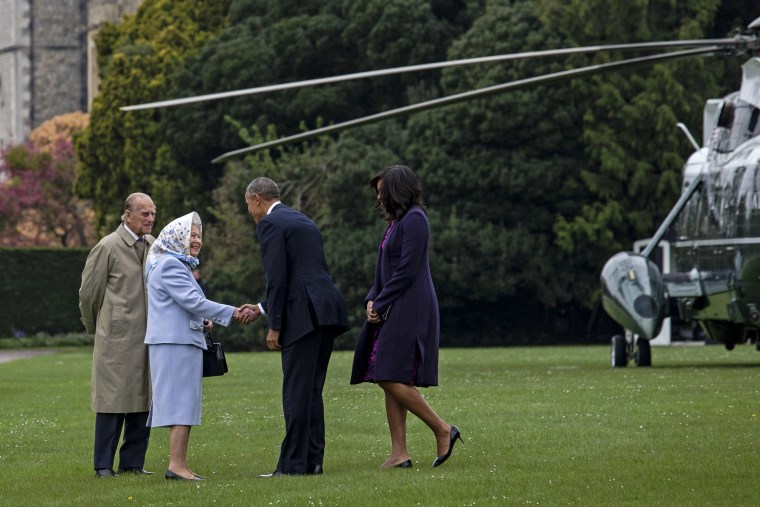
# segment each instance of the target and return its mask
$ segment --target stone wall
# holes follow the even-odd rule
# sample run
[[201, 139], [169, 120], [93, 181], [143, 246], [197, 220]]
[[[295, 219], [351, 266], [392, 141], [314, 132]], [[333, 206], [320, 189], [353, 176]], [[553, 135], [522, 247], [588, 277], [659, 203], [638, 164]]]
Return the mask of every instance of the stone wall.
[[0, 0], [0, 10], [3, 14], [0, 18], [0, 148], [10, 144], [23, 141], [31, 130], [31, 99], [30, 30], [31, 16], [28, 0]]
[[32, 1], [32, 14], [32, 128], [57, 115], [87, 109], [86, 70], [87, 66], [85, 45], [87, 0], [57, 0], [55, 1]]

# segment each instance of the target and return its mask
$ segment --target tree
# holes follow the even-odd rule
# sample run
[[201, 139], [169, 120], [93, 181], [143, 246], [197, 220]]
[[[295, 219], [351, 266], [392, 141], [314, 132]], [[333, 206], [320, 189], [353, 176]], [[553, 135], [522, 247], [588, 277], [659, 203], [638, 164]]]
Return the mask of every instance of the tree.
[[[555, 83], [531, 89], [510, 92], [412, 116], [409, 120], [403, 157], [416, 169], [425, 185], [433, 230], [433, 274], [446, 279], [446, 284], [436, 285], [442, 307], [442, 330], [459, 329], [467, 325], [455, 308], [465, 306], [469, 317], [489, 324], [487, 332], [476, 338], [482, 342], [498, 343], [499, 337], [523, 334], [527, 339], [538, 340], [536, 321], [548, 323], [541, 332], [551, 335], [562, 332], [551, 326], [560, 310], [573, 302], [573, 285], [581, 273], [557, 268], [565, 263], [555, 245], [554, 223], [558, 214], [576, 212], [584, 198], [578, 179], [578, 161], [582, 153], [580, 114], [584, 89], [575, 83]], [[566, 41], [540, 23], [536, 2], [490, 3], [467, 31], [450, 46], [448, 57], [454, 59], [563, 47]], [[563, 69], [578, 61], [554, 58], [499, 64], [485, 64], [447, 69], [441, 79], [445, 96]], [[462, 339], [454, 333], [445, 337], [451, 343]]]
[[77, 154], [82, 164], [76, 178], [76, 190], [80, 195], [94, 199], [97, 229], [101, 234], [118, 224], [124, 198], [132, 192], [143, 191], [151, 195], [159, 210], [159, 223], [208, 203], [209, 189], [204, 187], [202, 175], [183, 166], [174, 159], [166, 140], [166, 132], [160, 128], [160, 113], [153, 111], [122, 112], [117, 109], [121, 106], [165, 98], [172, 85], [171, 78], [187, 56], [207, 42], [225, 23], [229, 0], [144, 0], [134, 16], [127, 16], [120, 25], [106, 25], [97, 37], [101, 78], [100, 91], [93, 102], [90, 126], [77, 141]]
[[74, 156], [72, 136], [87, 126], [88, 114], [79, 112], [55, 117], [43, 123], [30, 133], [30, 143], [9, 147], [1, 153], [0, 183], [0, 246], [46, 246], [85, 247], [90, 245], [94, 239], [92, 204], [75, 196], [72, 189], [76, 170], [76, 160]]
[[[593, 97], [583, 117], [583, 139], [585, 158], [582, 168], [583, 183], [590, 194], [579, 214], [562, 214], [556, 225], [559, 246], [581, 271], [591, 274], [597, 273], [608, 257], [616, 251], [630, 250], [634, 240], [649, 237], [667, 214], [679, 195], [682, 167], [689, 150], [687, 141], [674, 125], [680, 120], [693, 128], [701, 124], [702, 108], [707, 98], [722, 95], [720, 84], [725, 75], [724, 63], [716, 59], [693, 58], [597, 76], [591, 79]], [[719, 2], [715, 0], [665, 2], [618, 2], [603, 0], [574, 0], [569, 2], [549, 1], [543, 14], [547, 24], [567, 37], [573, 45], [582, 45], [657, 40], [692, 39], [702, 38], [712, 23]], [[599, 290], [597, 279], [588, 277], [580, 287], [579, 299], [590, 307], [597, 303]], [[629, 53], [622, 55], [605, 53], [594, 58], [595, 62], [637, 56]]]
[[[379, 68], [442, 60], [454, 33], [449, 20], [439, 18], [428, 3], [414, 0], [374, 0], [363, 2], [312, 0], [279, 5], [253, 0], [237, 0], [230, 7], [230, 24], [188, 61], [178, 73], [172, 96], [195, 95], [344, 74]], [[216, 101], [167, 110], [163, 118], [163, 131], [170, 133], [173, 154], [186, 166], [214, 172], [208, 161], [223, 152], [244, 146], [235, 126], [224, 118], [229, 117], [244, 125], [255, 125], [263, 132], [272, 124], [283, 135], [300, 131], [303, 125], [313, 128], [320, 120], [327, 124], [352, 119], [438, 94], [435, 74], [427, 74], [420, 82], [420, 76], [389, 77]], [[201, 125], [207, 128], [188, 131], [187, 125]], [[444, 13], [451, 18], [457, 10], [454, 6]]]

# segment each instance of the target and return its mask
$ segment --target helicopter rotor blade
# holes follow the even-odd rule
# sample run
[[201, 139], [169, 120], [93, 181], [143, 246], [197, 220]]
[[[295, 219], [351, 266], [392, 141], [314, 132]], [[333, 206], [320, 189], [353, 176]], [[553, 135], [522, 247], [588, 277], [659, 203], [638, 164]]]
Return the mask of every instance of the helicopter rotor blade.
[[692, 49], [589, 66], [538, 76], [461, 93], [407, 106], [312, 130], [228, 152], [212, 160], [213, 163], [218, 163], [232, 157], [282, 145], [293, 141], [304, 140], [319, 136], [426, 110], [507, 91], [536, 85], [557, 80], [604, 72], [611, 70], [650, 64], [673, 59], [715, 52], [721, 49], [718, 45], [704, 48]]
[[676, 219], [694, 193], [700, 188], [705, 177], [703, 173], [699, 173], [690, 183], [686, 191], [682, 194], [677, 202], [671, 210], [666, 218], [662, 223], [644, 250], [641, 255], [648, 258], [665, 235], [670, 227]]
[[362, 79], [466, 65], [552, 56], [563, 56], [582, 53], [596, 53], [606, 51], [649, 50], [711, 46], [733, 46], [741, 43], [742, 38], [733, 38], [729, 39], [713, 39], [651, 42], [592, 46], [527, 52], [489, 56], [391, 68], [273, 85], [174, 99], [120, 107], [121, 111], [130, 111], [161, 108], [270, 92]]

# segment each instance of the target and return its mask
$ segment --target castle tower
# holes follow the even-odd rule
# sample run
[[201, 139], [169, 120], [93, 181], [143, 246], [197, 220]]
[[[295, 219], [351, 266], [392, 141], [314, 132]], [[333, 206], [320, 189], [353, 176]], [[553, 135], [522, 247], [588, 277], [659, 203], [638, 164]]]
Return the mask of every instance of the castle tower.
[[119, 22], [124, 15], [135, 12], [142, 0], [0, 0], [0, 147], [25, 141], [33, 128], [56, 115], [77, 111], [87, 111], [92, 97], [96, 92], [98, 82], [93, 38], [104, 22]]
[[29, 2], [25, 0], [0, 0], [0, 34], [0, 149], [8, 144], [22, 141], [30, 131], [31, 120], [31, 14]]

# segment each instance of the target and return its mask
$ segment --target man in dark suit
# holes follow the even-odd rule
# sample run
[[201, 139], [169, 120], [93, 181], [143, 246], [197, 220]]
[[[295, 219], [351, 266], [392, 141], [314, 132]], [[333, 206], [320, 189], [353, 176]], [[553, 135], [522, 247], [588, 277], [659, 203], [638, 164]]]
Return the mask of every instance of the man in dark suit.
[[269, 350], [281, 350], [283, 377], [282, 397], [285, 422], [285, 436], [282, 442], [278, 464], [275, 472], [258, 477], [275, 477], [285, 474], [321, 474], [325, 442], [324, 412], [322, 394], [334, 339], [348, 329], [348, 325], [344, 300], [333, 280], [326, 263], [321, 234], [317, 227], [308, 217], [282, 204], [279, 199], [279, 188], [271, 179], [260, 177], [252, 181], [247, 188], [245, 198], [249, 213], [257, 225], [257, 232], [267, 284], [266, 299], [258, 305], [257, 311], [268, 317], [269, 327], [267, 343]]

